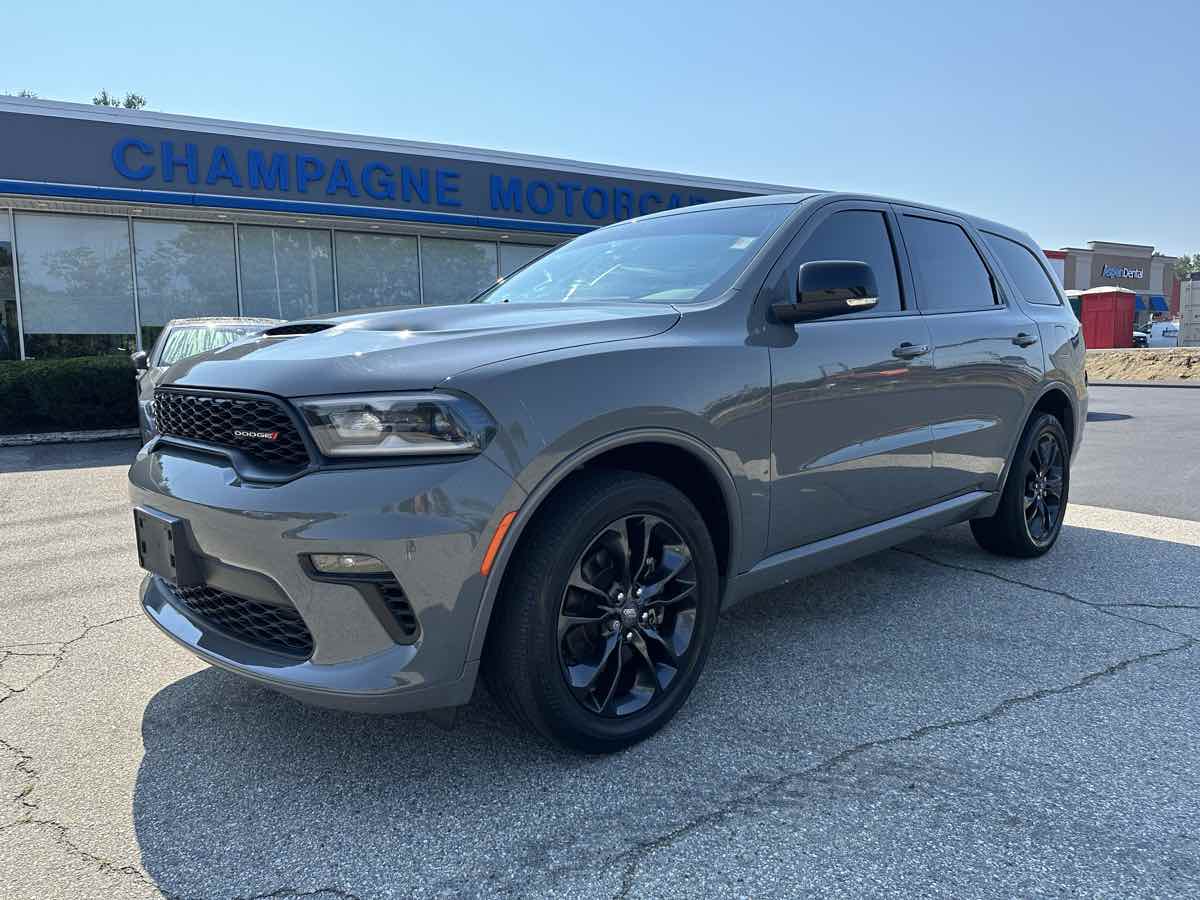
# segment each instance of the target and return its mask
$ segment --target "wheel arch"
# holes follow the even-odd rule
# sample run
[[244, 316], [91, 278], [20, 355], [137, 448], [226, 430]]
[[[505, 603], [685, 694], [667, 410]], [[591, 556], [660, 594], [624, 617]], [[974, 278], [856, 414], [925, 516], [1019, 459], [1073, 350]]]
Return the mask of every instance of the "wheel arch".
[[992, 515], [1000, 502], [1014, 461], [1014, 456], [1022, 435], [1032, 416], [1038, 413], [1047, 412], [1058, 418], [1067, 436], [1072, 456], [1077, 445], [1078, 427], [1078, 405], [1069, 386], [1063, 382], [1055, 381], [1042, 385], [1037, 393], [1033, 395], [1018, 428], [1012, 438], [1003, 470], [993, 498], [981, 506], [975, 515], [983, 517]]
[[681, 481], [699, 476], [705, 478], [700, 497], [694, 496], [695, 491], [684, 489], [705, 520], [716, 548], [723, 592], [730, 573], [737, 571], [740, 530], [740, 502], [733, 477], [716, 451], [694, 436], [676, 430], [647, 428], [627, 431], [600, 439], [581, 448], [554, 467], [527, 496], [503, 540], [490, 572], [486, 578], [467, 659], [472, 661], [481, 657], [493, 611], [514, 553], [538, 512], [559, 487], [586, 467], [603, 466], [653, 475], [681, 487]]

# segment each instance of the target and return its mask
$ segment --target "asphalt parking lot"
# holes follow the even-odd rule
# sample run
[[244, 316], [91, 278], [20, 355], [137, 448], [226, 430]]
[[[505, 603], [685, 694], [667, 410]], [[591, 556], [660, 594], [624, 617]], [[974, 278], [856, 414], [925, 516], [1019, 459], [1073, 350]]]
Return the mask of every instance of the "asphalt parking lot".
[[481, 690], [456, 730], [446, 733], [422, 717], [370, 718], [311, 709], [203, 665], [160, 636], [136, 608], [137, 569], [124, 481], [131, 444], [0, 449], [0, 895], [7, 897], [331, 897], [529, 896], [598, 897], [791, 896], [1196, 896], [1200, 891], [1200, 710], [1200, 477], [1194, 463], [1171, 464], [1168, 489], [1153, 483], [1150, 467], [1177, 449], [1194, 454], [1200, 427], [1200, 390], [1095, 387], [1085, 445], [1075, 469], [1070, 515], [1057, 549], [1041, 560], [1013, 562], [984, 555], [961, 526], [753, 599], [725, 615], [706, 673], [676, 721], [657, 737], [613, 758], [584, 758], [559, 753], [508, 724]]

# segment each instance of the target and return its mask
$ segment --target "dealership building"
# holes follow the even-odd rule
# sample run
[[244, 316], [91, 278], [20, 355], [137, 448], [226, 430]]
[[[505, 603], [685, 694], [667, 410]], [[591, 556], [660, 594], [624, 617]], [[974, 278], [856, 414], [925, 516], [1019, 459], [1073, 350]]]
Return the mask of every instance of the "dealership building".
[[180, 317], [243, 315], [292, 319], [379, 306], [462, 303], [502, 276], [555, 245], [596, 227], [656, 211], [735, 197], [802, 188], [694, 177], [493, 151], [0, 96], [0, 359], [54, 358], [147, 349], [166, 321]]

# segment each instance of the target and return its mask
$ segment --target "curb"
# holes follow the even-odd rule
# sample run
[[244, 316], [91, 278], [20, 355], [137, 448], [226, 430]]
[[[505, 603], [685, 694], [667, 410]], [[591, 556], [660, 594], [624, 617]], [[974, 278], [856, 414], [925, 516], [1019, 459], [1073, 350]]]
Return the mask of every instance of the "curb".
[[1149, 381], [1111, 381], [1093, 380], [1089, 381], [1088, 386], [1115, 387], [1145, 387], [1168, 388], [1191, 388], [1196, 389], [1200, 388], [1200, 378], [1195, 381], [1171, 380]]
[[0, 435], [0, 447], [25, 446], [61, 443], [75, 443], [129, 439], [139, 438], [139, 430], [134, 428], [84, 431], [37, 433]]

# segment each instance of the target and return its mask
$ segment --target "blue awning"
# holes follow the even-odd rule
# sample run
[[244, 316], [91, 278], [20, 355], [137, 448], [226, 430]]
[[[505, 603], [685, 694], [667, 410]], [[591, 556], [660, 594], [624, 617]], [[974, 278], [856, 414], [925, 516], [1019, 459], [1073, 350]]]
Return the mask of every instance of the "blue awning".
[[1135, 295], [1135, 310], [1146, 310], [1147, 307], [1142, 295]]
[[1152, 295], [1150, 298], [1150, 306], [1151, 310], [1159, 312], [1169, 312], [1169, 307], [1163, 295]]

